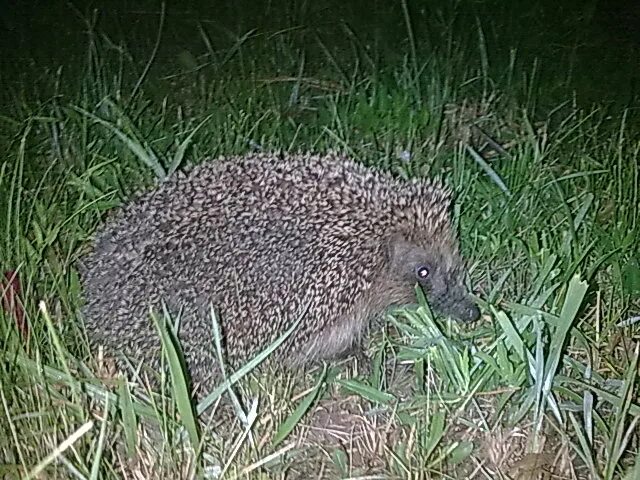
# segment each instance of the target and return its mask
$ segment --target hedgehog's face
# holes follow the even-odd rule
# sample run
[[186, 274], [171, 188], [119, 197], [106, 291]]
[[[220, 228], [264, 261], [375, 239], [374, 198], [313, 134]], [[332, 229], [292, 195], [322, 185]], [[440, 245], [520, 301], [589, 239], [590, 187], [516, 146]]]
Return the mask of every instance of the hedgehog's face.
[[420, 285], [433, 309], [442, 314], [451, 316], [464, 321], [475, 321], [479, 316], [479, 310], [470, 298], [466, 289], [463, 284], [464, 274], [464, 269], [461, 261], [454, 249], [448, 246], [424, 248], [403, 240], [394, 239], [390, 245], [389, 269], [390, 280], [396, 284], [396, 289], [404, 290], [408, 296], [413, 294], [416, 283]]

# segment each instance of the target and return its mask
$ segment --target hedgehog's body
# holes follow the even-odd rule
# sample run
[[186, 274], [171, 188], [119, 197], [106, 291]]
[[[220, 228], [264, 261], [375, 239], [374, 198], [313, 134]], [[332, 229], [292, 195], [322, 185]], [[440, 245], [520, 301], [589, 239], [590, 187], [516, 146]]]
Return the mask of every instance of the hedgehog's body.
[[132, 202], [99, 232], [94, 250], [84, 261], [85, 321], [93, 341], [155, 365], [158, 358], [158, 337], [149, 316], [149, 307], [161, 312], [163, 300], [173, 314], [181, 314], [179, 335], [191, 374], [195, 381], [207, 382], [216, 371], [210, 305], [214, 306], [221, 322], [228, 361], [235, 366], [262, 350], [302, 316], [298, 329], [274, 354], [283, 363], [298, 365], [313, 360], [337, 357], [358, 342], [371, 320], [391, 306], [415, 302], [414, 286], [419, 281], [435, 309], [466, 319], [477, 318], [477, 308], [468, 300], [461, 282], [464, 271], [448, 215], [449, 192], [429, 180], [402, 181], [367, 169], [339, 156], [288, 156], [282, 159], [273, 156], [257, 155], [208, 162], [185, 174], [179, 174]]

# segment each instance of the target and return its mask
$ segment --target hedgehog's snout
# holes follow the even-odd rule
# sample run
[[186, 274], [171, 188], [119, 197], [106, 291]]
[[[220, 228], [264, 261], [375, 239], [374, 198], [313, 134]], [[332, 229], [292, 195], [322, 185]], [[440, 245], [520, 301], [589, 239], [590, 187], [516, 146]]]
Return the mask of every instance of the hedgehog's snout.
[[478, 320], [480, 313], [479, 309], [470, 296], [460, 286], [460, 289], [452, 289], [455, 291], [448, 291], [446, 296], [440, 296], [431, 299], [435, 310], [439, 311], [442, 314], [450, 316], [458, 320], [466, 322], [472, 322]]
[[457, 306], [459, 307], [455, 309], [454, 316], [459, 319], [466, 322], [472, 322], [478, 320], [480, 316], [480, 312], [478, 307], [469, 299], [468, 299]]
[[480, 312], [477, 306], [472, 301], [469, 297], [464, 299], [451, 302], [447, 302], [446, 304], [434, 305], [435, 309], [446, 315], [453, 317], [461, 321], [468, 322], [476, 321], [480, 316]]

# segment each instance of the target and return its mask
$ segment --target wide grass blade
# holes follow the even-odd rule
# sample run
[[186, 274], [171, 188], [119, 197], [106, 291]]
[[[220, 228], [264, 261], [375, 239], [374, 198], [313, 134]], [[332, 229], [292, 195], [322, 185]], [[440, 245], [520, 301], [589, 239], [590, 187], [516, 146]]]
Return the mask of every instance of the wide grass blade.
[[180, 420], [187, 432], [191, 446], [196, 455], [200, 449], [200, 434], [192, 403], [186, 372], [183, 355], [178, 342], [172, 330], [169, 326], [172, 323], [165, 306], [163, 316], [159, 317], [154, 313], [150, 314], [159, 333], [164, 354], [167, 359], [171, 379], [173, 395], [180, 415]]
[[337, 379], [336, 383], [347, 390], [360, 396], [374, 403], [378, 404], [389, 405], [393, 404], [396, 400], [395, 396], [390, 393], [381, 391], [380, 389], [373, 387], [361, 381], [353, 379]]
[[[138, 427], [136, 415], [134, 408], [133, 401], [127, 380], [124, 376], [120, 376], [118, 380], [118, 386], [119, 404], [123, 427], [126, 450], [129, 458], [133, 458], [135, 454]], [[105, 405], [109, 402], [109, 397], [107, 397], [105, 401]]]
[[563, 306], [557, 323], [551, 335], [551, 343], [547, 354], [543, 395], [545, 397], [550, 393], [553, 383], [554, 378], [563, 355], [569, 332], [574, 323], [588, 287], [587, 283], [581, 280], [579, 276], [574, 276], [569, 283]]

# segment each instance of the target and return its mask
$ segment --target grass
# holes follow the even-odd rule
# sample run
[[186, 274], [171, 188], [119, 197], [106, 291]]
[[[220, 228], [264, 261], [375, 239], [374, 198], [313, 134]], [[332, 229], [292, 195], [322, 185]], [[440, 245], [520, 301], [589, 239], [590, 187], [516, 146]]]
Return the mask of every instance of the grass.
[[[546, 5], [541, 13], [518, 4], [457, 2], [423, 8], [408, 2], [317, 6], [302, 2], [268, 4], [260, 18], [241, 2], [211, 11], [196, 3], [182, 10], [141, 2], [134, 13], [95, 12], [52, 2], [50, 16], [61, 23], [62, 53], [36, 34], [41, 24], [33, 20], [35, 65], [21, 59], [21, 50], [11, 51], [16, 61], [3, 66], [0, 190], [2, 271], [17, 271], [21, 292], [10, 305], [11, 281], [5, 281], [0, 327], [3, 348], [0, 366], [0, 474], [5, 478], [539, 478], [640, 479], [637, 318], [640, 310], [639, 152], [637, 111], [627, 107], [634, 95], [625, 65], [611, 55], [601, 62], [616, 66], [599, 78], [593, 66], [606, 41], [589, 33], [595, 14], [585, 7], [563, 17], [560, 6]], [[150, 391], [131, 368], [127, 379], [113, 373], [106, 358], [90, 355], [79, 316], [80, 287], [75, 265], [104, 215], [139, 189], [189, 164], [214, 155], [246, 152], [251, 149], [341, 150], [368, 164], [406, 176], [441, 175], [457, 192], [455, 215], [484, 319], [470, 327], [432, 317], [424, 298], [418, 308], [395, 311], [369, 347], [372, 367], [363, 371], [356, 360], [297, 376], [277, 372], [228, 374], [229, 381], [198, 406], [191, 402], [180, 364], [180, 348], [162, 319], [157, 323], [168, 356], [159, 393]], [[8, 17], [4, 26], [20, 33], [20, 17]], [[23, 306], [29, 335], [16, 323]], [[551, 47], [541, 53], [534, 49], [543, 41]]]

